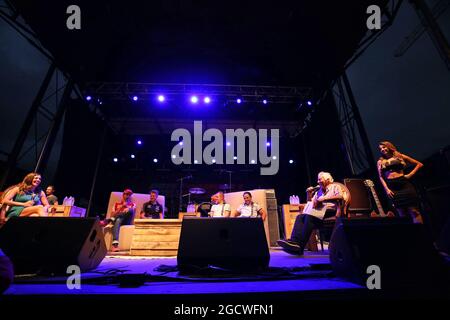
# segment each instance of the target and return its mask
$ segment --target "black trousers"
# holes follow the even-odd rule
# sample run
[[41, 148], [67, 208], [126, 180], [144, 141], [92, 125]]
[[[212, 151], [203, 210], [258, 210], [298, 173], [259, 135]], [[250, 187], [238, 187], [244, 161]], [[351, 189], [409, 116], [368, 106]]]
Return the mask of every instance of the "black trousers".
[[[323, 220], [313, 216], [306, 214], [299, 214], [296, 218], [293, 229], [291, 235], [291, 240], [300, 244], [301, 248], [304, 248], [308, 242], [310, 237], [313, 230], [320, 228], [323, 224]], [[327, 210], [324, 217], [328, 217], [336, 215], [336, 210]]]

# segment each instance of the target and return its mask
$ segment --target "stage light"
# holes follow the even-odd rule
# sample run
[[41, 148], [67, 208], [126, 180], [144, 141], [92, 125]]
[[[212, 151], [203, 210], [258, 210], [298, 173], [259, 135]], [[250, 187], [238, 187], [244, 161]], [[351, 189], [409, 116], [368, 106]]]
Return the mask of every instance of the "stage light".
[[157, 163], [158, 161], [157, 157], [156, 159], [155, 157], [153, 160], [154, 163]]
[[251, 164], [255, 164], [257, 162], [255, 160], [251, 160]]
[[226, 146], [231, 146], [231, 143], [230, 142], [226, 142]]
[[312, 102], [309, 100], [308, 99], [307, 104], [308, 106], [312, 106]]
[[270, 142], [266, 142], [266, 146], [271, 146], [271, 143]]
[[234, 156], [233, 159], [236, 160], [237, 160], [237, 156]]
[[191, 103], [192, 103], [196, 104], [198, 101], [198, 97], [196, 96], [192, 96], [190, 99]]
[[214, 159], [212, 159], [212, 163], [216, 163], [216, 160]]
[[113, 160], [116, 164], [118, 162], [118, 158], [113, 158]]
[[178, 145], [182, 146], [183, 145], [183, 141], [182, 141], [178, 143], [180, 144]]
[[138, 101], [138, 97], [137, 96], [133, 96], [132, 100], [133, 98], [133, 101]]
[[133, 154], [132, 154], [129, 156], [133, 159], [135, 159], [135, 155]]
[[293, 160], [289, 160], [289, 163], [292, 164], [295, 162]]
[[159, 95], [157, 99], [158, 99], [159, 102], [164, 102], [165, 100], [165, 96], [163, 95]]
[[142, 140], [137, 140], [137, 144], [140, 145], [142, 145]]
[[242, 100], [239, 98], [235, 101], [239, 104], [241, 104]]
[[264, 105], [265, 105], [269, 102], [265, 99], [262, 101]]
[[176, 155], [172, 155], [172, 159], [176, 159]]
[[194, 160], [194, 164], [198, 164], [198, 160]]
[[92, 97], [88, 95], [87, 97], [86, 95], [86, 100], [89, 101], [93, 100], [92, 99]]
[[208, 96], [204, 98], [204, 103], [209, 104], [211, 101], [210, 96], [209, 98]]
[[273, 156], [272, 159], [275, 160], [278, 158], [275, 156]]

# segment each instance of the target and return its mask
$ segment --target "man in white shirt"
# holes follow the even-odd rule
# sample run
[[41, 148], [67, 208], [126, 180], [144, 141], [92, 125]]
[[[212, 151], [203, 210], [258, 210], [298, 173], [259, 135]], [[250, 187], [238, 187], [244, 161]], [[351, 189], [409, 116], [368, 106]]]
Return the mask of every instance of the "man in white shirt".
[[211, 210], [209, 214], [212, 217], [230, 217], [231, 213], [231, 206], [228, 204], [224, 202], [224, 196], [223, 192], [218, 192], [211, 198], [215, 200], [215, 204], [211, 207]]
[[264, 209], [257, 203], [252, 201], [252, 196], [250, 192], [244, 192], [243, 195], [244, 203], [240, 205], [233, 215], [233, 216], [238, 217], [260, 217], [264, 220], [265, 220], [267, 215]]
[[296, 218], [290, 239], [280, 240], [277, 241], [278, 244], [285, 252], [296, 255], [303, 255], [303, 251], [310, 237], [313, 230], [320, 227], [324, 218], [339, 214], [338, 213], [336, 202], [344, 199], [345, 195], [345, 191], [338, 184], [332, 183], [335, 181], [329, 172], [320, 172], [318, 175], [318, 183], [320, 188], [312, 199], [312, 205], [314, 209], [319, 210], [322, 214], [300, 214]]

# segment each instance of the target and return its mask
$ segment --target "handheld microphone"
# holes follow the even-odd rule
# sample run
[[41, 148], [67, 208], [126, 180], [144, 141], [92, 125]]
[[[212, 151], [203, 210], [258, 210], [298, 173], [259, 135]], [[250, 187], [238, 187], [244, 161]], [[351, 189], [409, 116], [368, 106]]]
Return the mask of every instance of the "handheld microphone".
[[313, 187], [312, 186], [307, 188], [306, 190], [307, 192], [314, 191], [320, 189], [320, 187], [321, 186], [317, 185]]

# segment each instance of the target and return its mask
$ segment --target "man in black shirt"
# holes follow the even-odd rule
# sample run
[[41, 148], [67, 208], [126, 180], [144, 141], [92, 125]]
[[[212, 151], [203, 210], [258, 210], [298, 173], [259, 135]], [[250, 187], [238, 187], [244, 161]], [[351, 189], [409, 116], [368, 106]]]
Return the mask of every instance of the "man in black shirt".
[[150, 201], [144, 203], [142, 209], [140, 213], [140, 218], [142, 219], [146, 218], [159, 219], [163, 219], [164, 217], [164, 210], [162, 206], [162, 205], [157, 202], [157, 198], [159, 194], [158, 190], [151, 190], [150, 195]]

